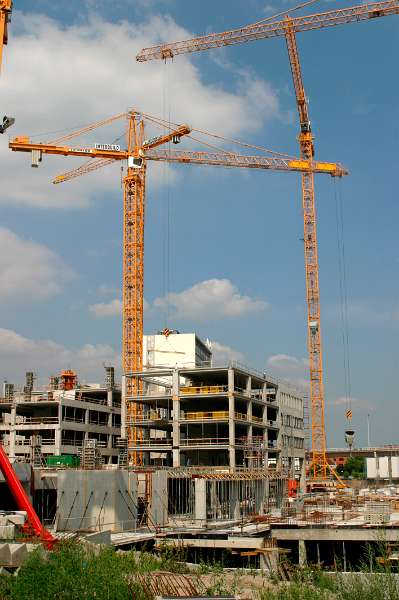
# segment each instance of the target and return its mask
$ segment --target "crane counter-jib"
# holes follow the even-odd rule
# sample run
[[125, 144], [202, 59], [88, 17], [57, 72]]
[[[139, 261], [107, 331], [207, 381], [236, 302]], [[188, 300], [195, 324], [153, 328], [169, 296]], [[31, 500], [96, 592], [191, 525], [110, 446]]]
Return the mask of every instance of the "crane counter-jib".
[[61, 155], [66, 156], [71, 155], [98, 158], [111, 158], [117, 160], [127, 159], [129, 156], [128, 150], [122, 150], [119, 145], [109, 144], [97, 144], [93, 147], [77, 147], [59, 146], [36, 143], [37, 144], [17, 138], [9, 143], [9, 148], [14, 151], [27, 152], [37, 152], [41, 154]]

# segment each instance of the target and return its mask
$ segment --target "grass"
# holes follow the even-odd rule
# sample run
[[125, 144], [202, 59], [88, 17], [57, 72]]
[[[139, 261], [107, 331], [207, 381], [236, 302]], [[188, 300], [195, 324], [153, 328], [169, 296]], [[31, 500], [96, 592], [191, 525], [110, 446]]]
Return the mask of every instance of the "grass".
[[[274, 588], [262, 590], [259, 594], [259, 600], [399, 600], [399, 575], [393, 572], [388, 562], [379, 563], [376, 559], [376, 555], [383, 558], [387, 555], [386, 544], [380, 544], [376, 551], [372, 551], [369, 546], [358, 571], [346, 573], [338, 572], [328, 574], [315, 566], [293, 570], [292, 582], [276, 584]], [[370, 561], [374, 566], [374, 573], [369, 573]]]
[[[185, 574], [188, 570], [184, 562], [185, 556], [179, 548], [172, 548], [166, 545], [159, 548], [160, 557], [150, 553], [133, 551], [120, 553], [109, 547], [92, 547], [80, 544], [75, 541], [59, 543], [52, 552], [44, 553], [40, 547], [28, 556], [26, 561], [15, 576], [0, 576], [0, 600], [149, 600], [134, 574], [144, 574], [159, 570]], [[205, 595], [229, 595], [235, 590], [239, 576], [239, 570], [228, 583], [220, 565], [208, 566], [208, 580], [206, 584], [194, 575], [193, 580], [201, 589]]]
[[[0, 600], [149, 600], [134, 575], [161, 570], [180, 573], [187, 572], [185, 557], [178, 548], [160, 547], [160, 556], [145, 552], [115, 552], [112, 548], [91, 547], [74, 542], [61, 542], [52, 552], [46, 553], [39, 548], [28, 557], [16, 576], [0, 576]], [[380, 564], [369, 554], [364, 557], [361, 571], [354, 573], [326, 573], [318, 567], [296, 568], [292, 570], [292, 580], [288, 583], [280, 583], [277, 578], [264, 575], [263, 589], [258, 591], [257, 600], [399, 600], [399, 576], [392, 572], [387, 562]], [[191, 576], [204, 595], [232, 595], [240, 591], [240, 583], [244, 574], [238, 569], [228, 576], [221, 565], [203, 563]], [[376, 567], [376, 572], [369, 574], [370, 560]], [[383, 550], [379, 549], [377, 556], [383, 556]]]
[[58, 545], [52, 552], [45, 554], [38, 549], [29, 556], [15, 577], [5, 576], [0, 577], [0, 600], [124, 600], [130, 599], [145, 600], [146, 598], [142, 589], [132, 576], [136, 573], [148, 572], [171, 567], [171, 560], [163, 561], [148, 553], [139, 554], [135, 552], [119, 553], [110, 548], [93, 549], [74, 542], [66, 542]]

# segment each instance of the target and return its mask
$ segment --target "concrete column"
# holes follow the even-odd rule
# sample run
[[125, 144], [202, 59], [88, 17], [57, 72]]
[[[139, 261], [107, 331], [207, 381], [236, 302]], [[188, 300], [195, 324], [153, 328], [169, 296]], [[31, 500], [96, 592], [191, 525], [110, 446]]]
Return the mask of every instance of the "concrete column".
[[173, 467], [180, 467], [180, 426], [179, 422], [180, 416], [180, 409], [179, 386], [179, 371], [175, 369], [172, 376], [172, 396], [173, 410], [172, 449], [173, 447], [172, 455]]
[[126, 405], [126, 377], [122, 375], [122, 381], [121, 408], [121, 437], [126, 437], [126, 418], [127, 414]]
[[235, 410], [234, 395], [229, 395], [229, 463], [231, 468], [235, 468], [236, 464], [235, 457], [235, 427], [234, 416]]
[[238, 485], [239, 487], [239, 481], [230, 481], [230, 486], [229, 484], [230, 492], [229, 504], [230, 510], [230, 518], [237, 520], [239, 520], [241, 516], [240, 513], [239, 490]]
[[89, 426], [89, 409], [85, 409], [84, 418], [84, 420], [86, 427], [84, 434], [84, 441], [87, 442], [89, 438], [88, 430]]
[[265, 501], [266, 491], [265, 480], [260, 480], [256, 483], [255, 490], [255, 508], [257, 514], [265, 514], [265, 504], [264, 506]]
[[62, 442], [61, 433], [61, 427], [60, 425], [55, 427], [55, 453], [56, 455], [60, 455], [61, 453], [61, 440]]
[[277, 572], [278, 567], [279, 563], [279, 551], [277, 547], [271, 551], [264, 554], [259, 554], [260, 560], [260, 569], [265, 570], [271, 572], [269, 573]]
[[206, 500], [206, 485], [207, 481], [204, 479], [195, 479], [195, 522], [198, 527], [205, 527], [207, 519]]
[[267, 394], [266, 392], [267, 388], [267, 384], [265, 381], [262, 385], [262, 400], [266, 402], [267, 400]]
[[247, 407], [247, 417], [249, 422], [251, 422], [252, 418], [252, 401], [249, 401]]
[[307, 562], [306, 544], [305, 540], [298, 540], [298, 553], [299, 561], [298, 563], [300, 567], [302, 567], [306, 566]]
[[246, 392], [249, 397], [251, 396], [252, 382], [252, 377], [250, 376], [247, 377], [246, 388]]
[[[107, 447], [108, 449], [112, 449], [112, 433], [108, 433], [110, 434], [107, 434]], [[109, 413], [108, 418], [108, 427], [110, 431], [113, 425], [112, 420], [112, 413]], [[109, 465], [112, 461], [112, 459], [110, 455], [108, 458], [108, 463]], [[112, 398], [111, 400], [111, 405], [107, 404], [110, 406], [112, 405]]]
[[221, 518], [224, 518], [221, 509], [219, 498], [217, 492], [217, 481], [209, 481], [208, 486], [209, 484], [209, 502], [210, 506], [209, 507], [212, 512], [210, 518], [214, 520]]
[[234, 369], [230, 368], [228, 370], [228, 389], [229, 411], [229, 464], [231, 468], [235, 468], [236, 464], [235, 455], [235, 430], [234, 415], [235, 411], [234, 392]]
[[14, 402], [11, 406], [11, 412], [9, 438], [9, 456], [10, 462], [14, 462], [16, 457], [15, 455], [16, 435], [16, 405]]
[[302, 494], [306, 493], [306, 463], [305, 458], [300, 459], [301, 468], [300, 487], [300, 493]]
[[234, 393], [234, 369], [230, 368], [228, 370], [228, 391], [229, 395]]
[[[268, 449], [268, 436], [267, 415], [267, 408], [266, 404], [262, 406], [262, 420], [263, 424], [265, 427], [263, 434], [263, 439], [265, 448]], [[265, 465], [263, 466], [267, 467], [268, 465], [268, 451], [267, 449], [264, 455]]]
[[107, 405], [110, 407], [114, 406], [113, 405], [113, 392], [112, 390], [108, 390], [107, 393]]
[[248, 437], [252, 437], [253, 435], [252, 413], [252, 402], [251, 399], [248, 403], [247, 408], [247, 418], [248, 422], [247, 435]]

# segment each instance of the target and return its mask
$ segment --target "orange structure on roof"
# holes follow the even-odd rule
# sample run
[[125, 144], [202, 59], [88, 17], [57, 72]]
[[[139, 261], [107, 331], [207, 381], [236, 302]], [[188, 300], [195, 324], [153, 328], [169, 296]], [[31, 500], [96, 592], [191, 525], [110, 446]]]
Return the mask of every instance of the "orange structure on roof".
[[65, 370], [60, 373], [60, 388], [66, 391], [71, 390], [76, 388], [77, 384], [77, 373], [72, 370]]

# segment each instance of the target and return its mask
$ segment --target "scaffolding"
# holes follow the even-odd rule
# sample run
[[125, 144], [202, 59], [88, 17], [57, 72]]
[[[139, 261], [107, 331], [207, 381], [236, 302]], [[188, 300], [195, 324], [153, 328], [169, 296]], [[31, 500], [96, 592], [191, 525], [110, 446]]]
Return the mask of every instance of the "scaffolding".
[[89, 439], [84, 442], [82, 448], [78, 452], [80, 459], [80, 465], [82, 469], [97, 469], [102, 467], [103, 463], [103, 459], [100, 448], [100, 444], [97, 439]]
[[250, 469], [261, 469], [266, 466], [268, 444], [265, 440], [263, 436], [249, 436], [247, 437], [242, 437], [241, 439], [243, 447], [245, 465]]

